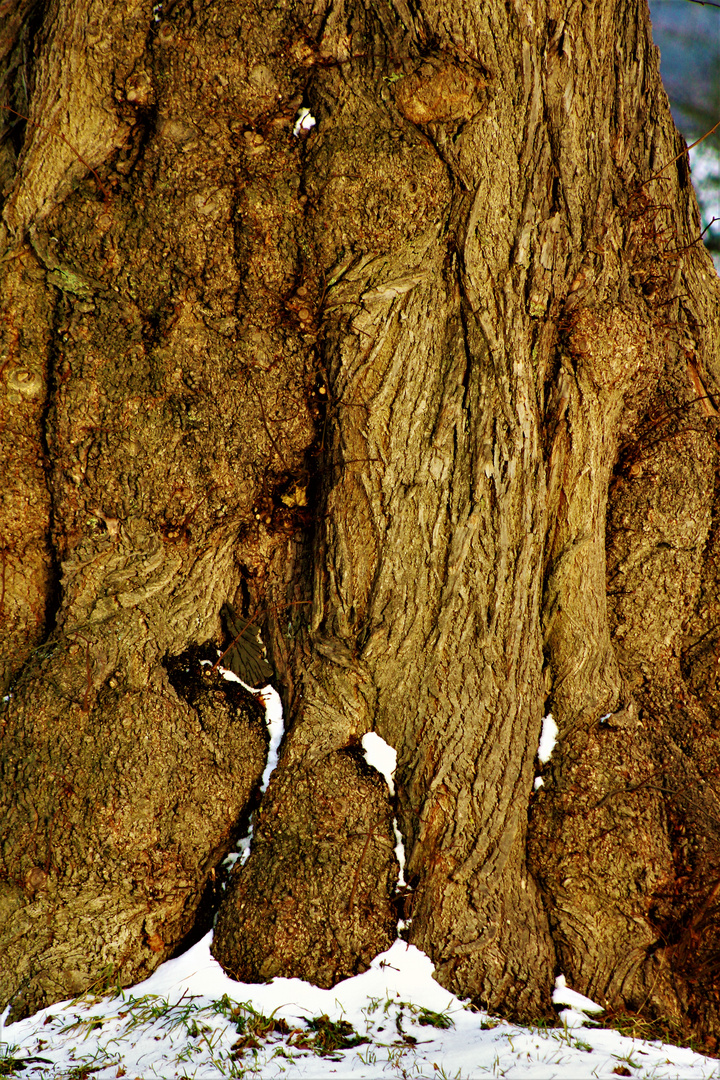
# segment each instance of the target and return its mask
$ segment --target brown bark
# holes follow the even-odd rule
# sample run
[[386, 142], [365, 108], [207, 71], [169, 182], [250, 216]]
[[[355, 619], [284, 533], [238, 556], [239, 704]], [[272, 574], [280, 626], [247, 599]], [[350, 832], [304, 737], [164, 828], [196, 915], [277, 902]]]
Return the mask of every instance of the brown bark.
[[[274, 785], [272, 797], [265, 798], [253, 844], [253, 859], [266, 870], [256, 877], [240, 871], [233, 889], [233, 903], [220, 909], [212, 951], [228, 973], [245, 981], [264, 981], [287, 972], [290, 957], [297, 974], [312, 970], [314, 984], [332, 988], [339, 980], [366, 970], [378, 951], [389, 948], [396, 936], [397, 916], [392, 901], [398, 870], [386, 782], [366, 764], [359, 746], [323, 756], [313, 770], [284, 771], [284, 785]], [[244, 919], [256, 920], [260, 911], [263, 942], [262, 965], [258, 965], [257, 942]], [[350, 882], [350, 889], [338, 904], [338, 881]]]
[[[8, 236], [2, 271], [6, 352], [2, 406], [8, 481], [3, 498], [5, 656], [11, 686], [3, 707], [2, 798], [2, 996], [15, 1016], [106, 981], [131, 984], [171, 954], [189, 931], [213, 870], [231, 847], [263, 770], [268, 736], [253, 699], [203, 675], [188, 649], [219, 634], [221, 603], [235, 599], [244, 560], [256, 559], [268, 533], [294, 531], [297, 517], [275, 495], [301, 470], [314, 427], [307, 403], [315, 374], [299, 328], [281, 324], [277, 308], [298, 267], [297, 147], [286, 132], [297, 106], [286, 102], [284, 122], [268, 130], [267, 148], [245, 138], [249, 119], [295, 91], [255, 76], [228, 91], [224, 37], [238, 34], [233, 12], [205, 22], [199, 39], [191, 9], [177, 8], [172, 25], [153, 22], [151, 5], [73, 3], [50, 5], [34, 39], [31, 119], [3, 214]], [[77, 173], [86, 177], [71, 195], [61, 198]], [[172, 674], [183, 655], [193, 675]], [[46, 105], [60, 86], [58, 115]], [[86, 173], [106, 159], [101, 178]], [[210, 118], [206, 85], [214, 86]]]
[[[5, 718], [4, 740], [13, 748], [3, 761], [3, 869], [0, 922], [3, 934], [3, 996], [12, 1002], [11, 1017], [16, 1018], [54, 1001], [92, 989], [138, 981], [171, 953], [193, 927], [197, 907], [215, 866], [232, 845], [239, 819], [259, 781], [267, 745], [261, 706], [249, 707], [244, 695], [227, 691], [219, 679], [199, 689], [192, 679], [184, 702], [182, 669], [168, 681], [157, 668], [146, 685], [134, 686], [121, 665], [97, 692], [93, 686], [99, 637], [76, 632], [53, 644], [53, 655], [35, 663], [28, 679], [27, 706], [11, 704]], [[73, 685], [74, 660], [83, 659], [88, 669], [86, 685]], [[119, 631], [118, 620], [106, 620], [106, 635]]]
[[[526, 1018], [548, 1013], [554, 972], [612, 1008], [645, 1008], [705, 1035], [716, 1021], [717, 779], [717, 498], [718, 281], [702, 246], [683, 145], [671, 122], [644, 6], [625, 0], [584, 9], [549, 2], [513, 7], [443, 2], [274, 6], [175, 3], [154, 23], [150, 7], [55, 1], [35, 33], [27, 129], [4, 208], [8, 248], [3, 296], [17, 351], [5, 371], [8, 445], [24, 437], [29, 454], [9, 458], [22, 513], [7, 514], [8, 606], [16, 618], [6, 652], [12, 695], [4, 713], [3, 772], [22, 792], [7, 813], [2, 867], [13, 913], [0, 927], [10, 941], [31, 918], [47, 919], [51, 938], [18, 947], [35, 979], [16, 1013], [89, 984], [108, 966], [125, 981], [151, 969], [187, 930], [209, 873], [227, 848], [262, 767], [257, 720], [235, 721], [232, 692], [204, 684], [193, 653], [180, 680], [170, 658], [218, 637], [221, 603], [263, 611], [289, 730], [258, 814], [250, 861], [233, 875], [212, 948], [235, 977], [304, 976], [326, 986], [363, 968], [394, 936], [393, 811], [405, 839], [414, 906], [408, 937], [431, 955], [442, 984], [491, 1008]], [[398, 750], [395, 804], [359, 754], [359, 739], [373, 729]], [[75, 915], [81, 886], [109, 927], [111, 911], [133, 931], [89, 945]], [[550, 707], [561, 730], [538, 796], [532, 794], [541, 717]], [[158, 880], [150, 850], [165, 853], [162, 946], [139, 917]], [[114, 760], [147, 760], [150, 738], [157, 773], [128, 789]], [[81, 54], [78, 93], [66, 91], [60, 38]], [[107, 807], [126, 806], [127, 857], [113, 848]], [[197, 836], [193, 784], [215, 807]], [[296, 139], [291, 124], [304, 101], [318, 124]], [[184, 746], [173, 820], [167, 818], [176, 750]], [[53, 876], [47, 891], [27, 887], [36, 868]], [[56, 82], [63, 108], [43, 127]], [[700, 935], [706, 944], [699, 971], [688, 960]], [[100, 850], [104, 872], [80, 870]], [[88, 50], [74, 40], [91, 24]]]

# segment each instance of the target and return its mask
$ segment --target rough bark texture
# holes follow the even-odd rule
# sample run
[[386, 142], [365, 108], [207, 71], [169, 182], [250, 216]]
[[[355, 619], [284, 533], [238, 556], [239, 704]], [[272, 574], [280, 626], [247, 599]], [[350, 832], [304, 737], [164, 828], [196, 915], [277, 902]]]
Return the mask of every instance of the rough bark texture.
[[[213, 953], [228, 973], [244, 981], [262, 981], [288, 973], [290, 959], [297, 975], [312, 969], [315, 985], [332, 988], [339, 980], [366, 970], [379, 949], [389, 948], [396, 936], [397, 914], [392, 902], [399, 866], [393, 850], [395, 843], [385, 781], [366, 764], [360, 746], [324, 756], [313, 770], [284, 771], [284, 785], [274, 786], [273, 797], [264, 800], [253, 845], [255, 861], [262, 862], [263, 848], [267, 848], [267, 872], [257, 879], [238, 868], [230, 883], [234, 901], [221, 909], [213, 944]], [[261, 911], [263, 944], [262, 965], [258, 965], [257, 943], [246, 925], [246, 913], [253, 921]], [[352, 881], [346, 904], [338, 904], [337, 881]], [[282, 850], [278, 858], [272, 859], [275, 844]]]
[[[56, 0], [35, 19], [7, 16], [5, 88], [31, 122], [4, 144], [6, 252], [2, 270], [7, 479], [2, 527], [7, 685], [2, 771], [22, 792], [5, 815], [2, 873], [12, 914], [0, 922], [0, 946], [37, 917], [54, 937], [22, 943], [32, 990], [2, 985], [17, 1014], [94, 982], [109, 968], [125, 982], [151, 969], [186, 931], [208, 874], [226, 849], [261, 769], [260, 730], [219, 687], [205, 688], [191, 647], [218, 638], [221, 603], [263, 611], [289, 729], [258, 816], [249, 862], [234, 874], [217, 925], [213, 951], [237, 978], [300, 975], [327, 986], [362, 969], [394, 936], [393, 812], [405, 839], [414, 904], [408, 937], [432, 956], [440, 982], [488, 1007], [526, 1018], [548, 1013], [554, 973], [612, 1008], [644, 1008], [704, 1037], [718, 1021], [718, 583], [717, 397], [720, 374], [719, 285], [702, 244], [684, 147], [671, 122], [644, 5], [628, 0], [587, 7], [553, 2], [506, 5], [450, 0], [365, 5], [351, 0], [264, 7], [250, 2], [150, 6]], [[359, 754], [359, 739], [373, 729], [398, 750], [395, 803]], [[541, 717], [551, 707], [561, 735], [539, 795], [533, 795]], [[113, 760], [153, 757], [155, 773], [127, 789]], [[81, 886], [97, 908], [94, 948], [77, 915]], [[163, 942], [156, 952], [137, 933], [104, 935], [109, 913]], [[155, 901], [153, 849], [171, 863], [164, 901]], [[310, 134], [291, 134], [301, 104], [318, 120]], [[199, 802], [215, 806], [195, 831]], [[79, 873], [100, 850], [103, 869]]]
[[[219, 634], [221, 603], [236, 596], [244, 553], [260, 550], [274, 514], [274, 493], [300, 472], [315, 429], [307, 403], [314, 372], [299, 330], [281, 326], [272, 300], [295, 273], [298, 148], [286, 135], [296, 103], [266, 149], [244, 137], [248, 121], [277, 99], [279, 88], [250, 67], [228, 87], [225, 36], [237, 37], [236, 15], [210, 12], [198, 37], [192, 9], [177, 9], [173, 24], [153, 21], [151, 5], [73, 3], [50, 4], [36, 32], [25, 75], [35, 104], [3, 213], [8, 236], [2, 271], [5, 489], [2, 522], [5, 686], [15, 676], [2, 712], [2, 944], [1, 1000], [13, 1000], [13, 1017], [107, 980], [131, 984], [172, 953], [189, 930], [213, 869], [230, 849], [265, 764], [267, 736], [255, 702], [217, 684], [205, 687], [196, 656], [189, 681], [170, 674], [177, 656]], [[295, 515], [278, 501], [275, 529], [295, 530]], [[96, 177], [85, 168], [107, 159], [119, 131], [124, 143]], [[56, 119], [42, 103], [57, 93], [67, 106]], [[56, 206], [77, 172], [86, 178]], [[214, 118], [209, 119], [207, 86], [213, 86]]]
[[[33, 696], [25, 707], [12, 703], [6, 714], [5, 737], [14, 749], [3, 761], [3, 861], [6, 877], [0, 888], [0, 922], [3, 934], [3, 995], [12, 1001], [11, 1019], [69, 995], [139, 980], [170, 954], [193, 927], [198, 903], [214, 869], [236, 840], [236, 825], [260, 779], [268, 746], [261, 706], [226, 688], [218, 675], [205, 687], [192, 678], [186, 687], [182, 669], [168, 679], [158, 669], [147, 684], [134, 687], [122, 668], [95, 693], [90, 672], [85, 685], [74, 684], [74, 658], [91, 657], [94, 640], [79, 633], [32, 666]], [[116, 620], [108, 620], [107, 635], [119, 629]]]

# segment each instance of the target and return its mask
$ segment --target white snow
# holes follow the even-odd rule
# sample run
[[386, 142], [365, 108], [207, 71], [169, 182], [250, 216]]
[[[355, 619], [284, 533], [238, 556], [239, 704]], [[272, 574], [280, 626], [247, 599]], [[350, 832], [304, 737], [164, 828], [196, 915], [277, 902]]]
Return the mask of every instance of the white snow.
[[293, 129], [293, 135], [298, 138], [302, 132], [307, 132], [316, 125], [316, 120], [312, 115], [309, 109], [304, 107], [299, 109]]
[[[267, 789], [270, 776], [278, 763], [278, 751], [284, 732], [282, 704], [278, 692], [269, 684], [257, 691], [244, 682], [231, 671], [220, 666], [218, 670], [226, 681], [236, 681], [258, 697], [265, 707], [266, 717], [270, 738], [267, 761], [262, 777], [260, 790], [263, 794]], [[239, 840], [237, 851], [229, 853], [223, 863], [230, 868], [239, 860], [244, 864], [249, 857], [252, 840], [252, 823], [247, 835]]]
[[390, 796], [394, 795], [394, 784], [393, 779], [397, 763], [397, 752], [375, 732], [365, 733], [361, 740], [366, 761], [379, 772], [383, 775], [388, 785]]
[[[233, 681], [240, 684], [253, 694], [258, 697], [265, 707], [266, 717], [270, 738], [267, 760], [261, 783], [261, 792], [266, 792], [270, 776], [277, 764], [278, 758], [278, 751], [284, 731], [283, 717], [281, 700], [277, 691], [269, 684], [259, 690], [252, 687], [243, 681], [229, 669], [219, 666], [217, 670], [226, 681]], [[209, 666], [210, 661], [201, 661], [202, 666]]]
[[[366, 761], [384, 776], [388, 786], [390, 797], [394, 796], [394, 775], [397, 764], [397, 752], [378, 735], [372, 731], [364, 735], [361, 740]], [[404, 875], [405, 859], [404, 843], [397, 824], [397, 819], [393, 817], [393, 828], [396, 840], [395, 853], [399, 863], [398, 888], [407, 887]]]
[[591, 1015], [604, 1012], [604, 1008], [587, 997], [567, 987], [565, 976], [560, 974], [556, 979], [555, 989], [553, 993], [553, 1003], [557, 1005], [563, 1004], [569, 1007], [559, 1012], [559, 1016], [564, 1025], [569, 1028], [582, 1027], [589, 1022], [587, 1013]]
[[283, 716], [281, 700], [279, 694], [272, 686], [268, 685], [260, 691], [259, 696], [265, 707], [266, 713], [266, 720], [270, 736], [267, 761], [261, 783], [261, 790], [263, 794], [267, 789], [270, 776], [278, 763], [278, 751], [284, 732]]
[[558, 733], [558, 729], [551, 713], [546, 716], [543, 718], [541, 735], [537, 753], [538, 759], [541, 764], [545, 764], [550, 760], [556, 741]]
[[[434, 1077], [458, 1080], [502, 1076], [532, 1080], [615, 1079], [620, 1068], [630, 1067], [636, 1080], [708, 1080], [720, 1077], [719, 1063], [686, 1049], [633, 1039], [598, 1027], [520, 1027], [469, 1007], [432, 980], [432, 963], [423, 953], [399, 940], [364, 973], [325, 991], [298, 979], [275, 979], [269, 984], [242, 984], [229, 979], [209, 954], [210, 934], [179, 958], [166, 962], [146, 981], [113, 997], [90, 996], [53, 1006], [25, 1020], [0, 1029], [0, 1071], [3, 1057], [27, 1062], [22, 1078], [88, 1076], [100, 1080], [145, 1078], [216, 1080], [221, 1077], [286, 1078], [420, 1079]], [[310, 1021], [321, 1025], [327, 1021], [350, 1023], [354, 1034], [368, 1041], [321, 1056]], [[256, 1040], [257, 1046], [232, 1048], [240, 1038], [238, 1027], [270, 1027], [256, 1015], [286, 1020], [286, 1033], [270, 1032]], [[577, 994], [572, 1000], [587, 1010], [592, 1004]], [[562, 1003], [573, 992], [563, 987]]]

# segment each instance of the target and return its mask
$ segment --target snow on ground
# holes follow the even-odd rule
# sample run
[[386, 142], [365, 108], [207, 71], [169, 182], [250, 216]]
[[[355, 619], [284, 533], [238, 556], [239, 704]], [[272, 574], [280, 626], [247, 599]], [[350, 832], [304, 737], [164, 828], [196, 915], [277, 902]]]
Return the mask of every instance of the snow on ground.
[[325, 991], [297, 979], [275, 979], [270, 984], [250, 985], [231, 981], [209, 954], [210, 934], [179, 958], [166, 962], [146, 982], [110, 997], [90, 996], [50, 1007], [32, 1017], [0, 1029], [0, 1075], [107, 1080], [119, 1077], [212, 1080], [222, 1077], [294, 1078], [401, 1078], [405, 1080], [493, 1077], [570, 1080], [632, 1076], [642, 1080], [707, 1080], [720, 1077], [720, 1063], [683, 1048], [636, 1040], [596, 1026], [587, 1015], [598, 1007], [557, 980], [556, 1004], [569, 1006], [573, 1022], [557, 1028], [520, 1027], [472, 1009], [433, 981], [431, 960], [414, 947], [399, 940], [364, 973]]
[[[558, 1026], [521, 1026], [493, 1017], [458, 999], [433, 980], [430, 958], [400, 939], [364, 973], [325, 991], [299, 979], [275, 979], [266, 984], [243, 984], [230, 979], [210, 954], [211, 932], [179, 958], [165, 962], [146, 982], [107, 996], [92, 994], [53, 1006], [17, 1023], [6, 1025], [7, 1009], [0, 1019], [0, 1076], [73, 1080], [143, 1080], [147, 1078], [209, 1080], [225, 1077], [300, 1080], [397, 1078], [401, 1080], [470, 1080], [477, 1077], [506, 1077], [533, 1080], [634, 1077], [638, 1080], [720, 1080], [720, 1062], [685, 1049], [630, 1037], [600, 1026], [601, 1007], [568, 987], [563, 976], [558, 977], [553, 999], [558, 1011]], [[266, 788], [283, 733], [282, 709], [277, 693], [270, 686], [262, 690], [270, 736], [269, 755], [261, 787]], [[373, 732], [362, 737], [366, 760], [384, 776], [392, 795], [397, 752]], [[558, 733], [551, 715], [544, 720], [538, 755], [541, 764], [549, 759]], [[401, 885], [404, 853], [396, 825]], [[243, 845], [249, 850], [252, 830]]]

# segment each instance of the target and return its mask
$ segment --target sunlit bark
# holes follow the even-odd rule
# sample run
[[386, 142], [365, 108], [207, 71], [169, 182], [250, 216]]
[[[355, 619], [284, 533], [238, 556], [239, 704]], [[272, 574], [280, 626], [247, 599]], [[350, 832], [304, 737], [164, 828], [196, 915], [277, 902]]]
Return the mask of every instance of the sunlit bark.
[[[231, 877], [212, 948], [229, 972], [244, 979], [297, 974], [326, 986], [361, 969], [392, 940], [397, 915], [393, 815], [404, 836], [414, 903], [408, 938], [430, 953], [442, 984], [488, 1007], [525, 1018], [548, 1014], [554, 974], [611, 1008], [645, 1009], [705, 1036], [717, 1017], [718, 790], [716, 761], [718, 604], [717, 381], [720, 370], [719, 283], [702, 245], [684, 146], [671, 121], [644, 5], [628, 0], [582, 8], [553, 3], [316, 4], [106, 4], [57, 0], [35, 16], [7, 22], [6, 92], [31, 120], [6, 135], [3, 415], [8, 480], [2, 521], [8, 686], [2, 757], [5, 799], [0, 940], [13, 941], [19, 965], [1, 986], [17, 1015], [107, 977], [128, 983], [169, 955], [190, 928], [203, 891], [254, 801], [265, 741], [254, 704], [202, 676], [197, 648], [220, 642], [223, 602], [262, 623], [284, 701], [288, 736], [256, 817], [251, 859]], [[360, 739], [374, 730], [398, 750], [397, 800], [361, 756]], [[535, 794], [540, 724], [552, 709], [560, 740]], [[17, 943], [35, 919], [47, 924], [47, 941]], [[310, 109], [317, 125], [292, 133], [300, 106]], [[92, 895], [92, 931], [75, 912]]]

